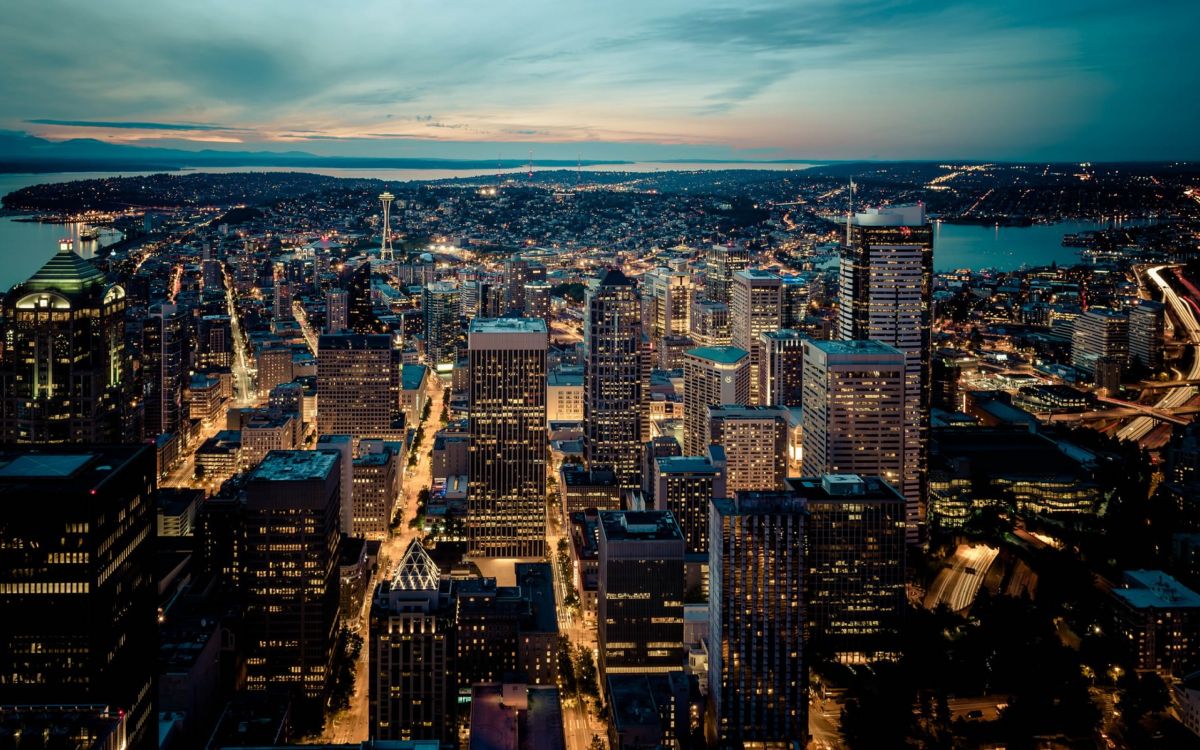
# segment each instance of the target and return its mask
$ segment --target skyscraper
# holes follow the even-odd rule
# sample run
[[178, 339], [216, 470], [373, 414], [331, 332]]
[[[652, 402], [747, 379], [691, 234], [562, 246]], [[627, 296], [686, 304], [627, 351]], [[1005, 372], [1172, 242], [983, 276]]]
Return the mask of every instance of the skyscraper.
[[806, 513], [803, 501], [789, 492], [739, 493], [735, 499], [714, 499], [710, 522], [709, 563], [709, 698], [715, 737], [709, 737], [718, 747], [746, 747], [754, 743], [782, 747], [803, 746], [808, 733], [807, 662], [804, 648], [805, 590], [804, 542]]
[[339, 615], [340, 455], [330, 451], [271, 451], [251, 473], [244, 488], [244, 541], [240, 574], [248, 691], [286, 691], [308, 698], [312, 710], [322, 711], [330, 680]]
[[184, 316], [175, 304], [162, 303], [151, 308], [143, 327], [141, 354], [141, 372], [144, 406], [144, 430], [147, 437], [176, 432], [180, 427], [183, 417], [182, 409], [184, 378], [187, 371], [186, 331]]
[[28, 280], [13, 287], [3, 301], [6, 339], [0, 366], [3, 388], [2, 437], [6, 444], [131, 442], [138, 439], [136, 423], [130, 416], [131, 371], [126, 360], [124, 335], [125, 289], [120, 285], [110, 284], [100, 270], [71, 250], [70, 243], [64, 243], [57, 254]]
[[585, 308], [584, 336], [587, 353], [584, 390], [584, 422], [588, 463], [591, 468], [608, 468], [614, 471], [622, 488], [634, 488], [640, 485], [640, 446], [648, 437], [644, 432], [645, 413], [648, 409], [648, 396], [642, 378], [643, 358], [647, 355], [643, 348], [639, 298], [634, 284], [620, 270], [612, 269], [588, 290]]
[[684, 268], [659, 267], [644, 274], [644, 313], [649, 337], [657, 348], [663, 338], [669, 336], [687, 336], [691, 327], [690, 323], [691, 307], [694, 294], [692, 280]]
[[708, 300], [727, 304], [731, 302], [731, 286], [733, 274], [748, 267], [749, 253], [746, 247], [727, 245], [712, 245], [706, 253], [705, 296]]
[[525, 317], [540, 318], [550, 324], [551, 290], [551, 284], [544, 280], [533, 280], [525, 283], [524, 289], [525, 311]]
[[418, 540], [412, 539], [391, 578], [380, 582], [372, 599], [369, 634], [369, 714], [370, 736], [380, 740], [450, 739], [452, 723], [447, 720], [446, 711], [453, 680], [449, 661], [451, 636], [453, 632], [453, 609], [439, 597], [440, 571]]
[[318, 393], [318, 421], [320, 434], [350, 434], [356, 441], [366, 438], [394, 439], [403, 437], [404, 426], [399, 404], [399, 394], [392, 389], [399, 378], [398, 355], [392, 350], [390, 337], [384, 334], [366, 335], [354, 333], [320, 335], [319, 342], [317, 387]]
[[347, 299], [348, 325], [349, 329], [361, 334], [379, 333], [379, 324], [374, 312], [372, 293], [372, 274], [370, 261], [365, 261], [346, 273], [345, 287], [347, 291]]
[[759, 337], [762, 355], [760, 369], [760, 397], [763, 404], [795, 407], [802, 405], [803, 389], [803, 343], [808, 337], [800, 331], [789, 329], [762, 332]]
[[784, 407], [727, 405], [709, 406], [710, 439], [724, 448], [726, 476], [726, 492], [730, 496], [739, 491], [783, 490], [787, 467], [787, 411]]
[[1162, 368], [1165, 336], [1165, 305], [1158, 301], [1142, 300], [1129, 312], [1129, 352], [1131, 361], [1136, 361], [1153, 373]]
[[349, 293], [343, 289], [333, 288], [326, 293], [326, 320], [325, 333], [339, 333], [347, 331], [350, 327], [349, 320]]
[[845, 662], [867, 662], [898, 653], [901, 620], [907, 607], [905, 584], [905, 499], [896, 490], [878, 477], [861, 477], [853, 474], [788, 479], [789, 488], [804, 501], [809, 515], [806, 524], [806, 619], [809, 641], [821, 641], [825, 652]]
[[539, 319], [515, 318], [489, 319], [477, 318], [471, 322], [468, 338], [470, 413], [469, 497], [467, 521], [469, 555], [500, 557], [542, 557], [545, 550], [546, 434], [545, 414], [547, 335], [546, 323]]
[[844, 249], [839, 272], [838, 338], [845, 340], [876, 340], [902, 351], [906, 357], [905, 418], [905, 465], [903, 485], [896, 485], [910, 501], [910, 541], [918, 541], [926, 506], [928, 433], [929, 428], [933, 235], [922, 204], [865, 210], [854, 215], [850, 222], [850, 245]]
[[782, 281], [778, 275], [766, 271], [747, 269], [734, 272], [730, 293], [730, 320], [731, 344], [750, 353], [750, 399], [747, 404], [760, 404], [766, 402], [760, 394], [760, 372], [763, 358], [763, 349], [760, 337], [763, 333], [780, 329], [782, 325]]
[[446, 282], [435, 282], [425, 285], [422, 302], [425, 330], [426, 358], [430, 366], [436, 369], [449, 369], [457, 360], [458, 347], [460, 340], [459, 309], [460, 304], [458, 288], [454, 285]]
[[720, 347], [701, 347], [688, 351], [684, 356], [684, 455], [702, 455], [710, 441], [709, 437], [708, 406], [723, 404], [749, 404], [749, 354], [743, 349], [730, 346]]
[[685, 545], [685, 575], [689, 588], [697, 587], [703, 590], [705, 586], [709, 544], [708, 527], [712, 499], [727, 496], [723, 449], [718, 445], [711, 445], [703, 456], [665, 456], [652, 459], [653, 510], [672, 512], [681, 530]]
[[641, 674], [679, 670], [683, 660], [684, 539], [674, 516], [668, 511], [608, 511], [599, 511], [599, 576], [597, 606], [599, 664], [602, 681], [608, 674], [632, 672]]
[[906, 487], [908, 539], [915, 542], [918, 523], [924, 520], [916, 491], [916, 433], [905, 424], [909, 414], [906, 387], [910, 382], [905, 354], [894, 347], [874, 341], [812, 341], [804, 343], [804, 400], [803, 475], [813, 477], [829, 474], [854, 474], [882, 477], [896, 488]]
[[1075, 318], [1073, 322], [1071, 357], [1071, 364], [1093, 376], [1097, 375], [1098, 365], [1102, 360], [1109, 359], [1116, 361], [1118, 367], [1123, 367], [1128, 360], [1129, 352], [1129, 316], [1116, 310], [1094, 307]]
[[155, 676], [157, 656], [157, 594], [153, 545], [155, 530], [154, 492], [156, 469], [154, 450], [142, 445], [91, 446], [42, 448], [0, 452], [0, 495], [5, 508], [0, 531], [0, 704], [105, 704], [125, 713], [130, 747], [145, 750], [158, 747]]

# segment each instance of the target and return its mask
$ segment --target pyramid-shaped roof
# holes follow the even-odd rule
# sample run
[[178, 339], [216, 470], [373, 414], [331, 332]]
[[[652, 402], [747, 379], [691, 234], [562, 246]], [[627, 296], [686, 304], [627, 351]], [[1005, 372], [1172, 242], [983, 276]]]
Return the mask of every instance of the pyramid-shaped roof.
[[397, 568], [392, 580], [392, 590], [419, 591], [429, 591], [438, 589], [440, 574], [440, 570], [417, 539], [413, 539], [409, 544]]
[[603, 286], [632, 286], [633, 282], [618, 268], [610, 268], [603, 277], [600, 283]]
[[79, 292], [93, 285], [103, 284], [105, 277], [104, 273], [94, 265], [73, 251], [69, 244], [64, 244], [56, 254], [40, 269], [24, 283], [24, 290], [29, 291], [40, 291], [53, 289], [66, 293]]

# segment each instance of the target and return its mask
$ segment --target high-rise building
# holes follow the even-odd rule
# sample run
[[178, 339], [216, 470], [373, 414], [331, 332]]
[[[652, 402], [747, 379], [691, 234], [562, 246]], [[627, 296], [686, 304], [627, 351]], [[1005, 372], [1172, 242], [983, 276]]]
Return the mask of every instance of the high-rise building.
[[355, 268], [347, 272], [344, 285], [347, 292], [347, 316], [349, 329], [360, 334], [379, 333], [379, 323], [374, 311], [372, 292], [372, 274], [370, 261], [364, 261]]
[[551, 293], [552, 285], [544, 280], [533, 280], [525, 283], [524, 288], [525, 312], [526, 317], [543, 319], [549, 327], [550, 321]]
[[609, 511], [599, 511], [599, 574], [597, 608], [599, 666], [602, 681], [609, 674], [632, 672], [641, 674], [679, 670], [683, 661], [684, 540], [678, 522], [669, 511]]
[[694, 303], [691, 318], [691, 325], [690, 336], [699, 346], [724, 346], [730, 344], [729, 313], [729, 306], [725, 303], [702, 300]]
[[792, 276], [783, 276], [782, 281], [781, 299], [782, 305], [782, 328], [797, 328], [803, 325], [803, 321], [808, 316], [810, 287], [809, 280], [802, 277]]
[[141, 351], [141, 372], [144, 408], [144, 433], [148, 437], [179, 431], [183, 419], [183, 397], [184, 377], [188, 370], [186, 342], [187, 334], [184, 315], [176, 305], [163, 303], [152, 308], [144, 322]]
[[585, 308], [584, 334], [586, 351], [584, 417], [587, 460], [591, 468], [607, 468], [615, 471], [621, 487], [632, 488], [640, 486], [640, 447], [647, 437], [645, 433], [648, 393], [642, 378], [643, 360], [647, 353], [643, 350], [639, 299], [635, 285], [620, 270], [612, 269], [588, 290]]
[[272, 312], [274, 320], [290, 320], [292, 316], [292, 304], [293, 296], [291, 283], [288, 277], [286, 264], [277, 261], [273, 266], [273, 279]]
[[201, 370], [212, 368], [222, 369], [231, 367], [233, 362], [233, 340], [231, 318], [227, 315], [204, 315], [199, 319], [197, 329], [196, 366]]
[[154, 450], [142, 445], [111, 446], [91, 445], [82, 448], [42, 447], [0, 452], [0, 496], [6, 505], [0, 535], [0, 704], [104, 704], [125, 715], [130, 749], [149, 750], [158, 746], [155, 678], [157, 658], [157, 593], [154, 548], [155, 525], [154, 494], [156, 467]]
[[702, 455], [711, 441], [709, 435], [708, 406], [724, 404], [749, 404], [750, 355], [746, 350], [736, 347], [701, 347], [688, 351], [684, 357], [684, 453], [691, 456]]
[[656, 458], [653, 462], [654, 497], [654, 510], [671, 512], [682, 530], [687, 555], [708, 555], [708, 518], [712, 499], [726, 497], [726, 475], [723, 463], [723, 450], [718, 446], [713, 446], [702, 456], [669, 456]]
[[731, 287], [733, 274], [746, 268], [749, 263], [749, 253], [747, 248], [740, 246], [712, 245], [706, 254], [705, 289], [705, 297], [711, 301], [727, 304], [731, 303]]
[[709, 707], [715, 736], [709, 739], [718, 747], [791, 747], [804, 744], [808, 734], [807, 661], [804, 645], [805, 589], [804, 545], [806, 512], [803, 500], [788, 492], [750, 493], [713, 501], [710, 522], [709, 563]]
[[730, 319], [731, 345], [750, 352], [750, 404], [766, 403], [760, 395], [759, 371], [762, 367], [763, 353], [761, 334], [780, 329], [782, 324], [782, 281], [778, 275], [766, 271], [748, 269], [735, 272], [733, 276], [730, 294]]
[[426, 358], [430, 366], [437, 369], [449, 369], [457, 360], [460, 339], [459, 310], [460, 302], [458, 288], [454, 285], [447, 282], [436, 282], [424, 286], [423, 309], [425, 333]]
[[341, 333], [349, 330], [350, 326], [349, 319], [349, 294], [345, 289], [335, 288], [329, 290], [326, 294], [326, 320], [325, 333]]
[[924, 519], [916, 488], [917, 467], [916, 432], [907, 428], [906, 386], [913, 381], [907, 376], [907, 356], [894, 347], [875, 341], [809, 341], [804, 344], [804, 396], [803, 475], [816, 477], [828, 474], [853, 474], [882, 477], [896, 489], [906, 488], [908, 540], [915, 543], [918, 526]]
[[789, 488], [805, 502], [809, 514], [806, 523], [806, 639], [811, 643], [819, 641], [821, 650], [845, 662], [867, 662], [898, 654], [900, 627], [907, 605], [905, 586], [905, 498], [878, 477], [860, 477], [856, 475], [828, 475], [821, 477], [788, 479]]
[[257, 379], [257, 388], [259, 392], [268, 392], [276, 386], [293, 380], [293, 353], [290, 346], [282, 342], [274, 342], [261, 345], [255, 353]]
[[386, 541], [399, 490], [400, 460], [396, 450], [390, 445], [378, 440], [360, 442], [360, 454], [353, 460], [352, 525], [352, 536]]
[[240, 586], [246, 668], [246, 688], [253, 692], [282, 691], [301, 695], [310, 701], [310, 710], [321, 711], [330, 681], [339, 616], [340, 460], [338, 453], [321, 451], [271, 451], [251, 473], [244, 488], [244, 548], [241, 552]]
[[546, 435], [546, 361], [548, 342], [545, 322], [539, 319], [516, 318], [474, 319], [468, 333], [469, 382], [470, 488], [467, 521], [469, 555], [500, 557], [542, 557], [545, 551]]
[[1163, 350], [1165, 339], [1165, 305], [1159, 301], [1143, 300], [1129, 312], [1129, 354], [1131, 360], [1136, 361], [1152, 372], [1157, 372], [1163, 365]]
[[509, 315], [533, 317], [526, 314], [525, 284], [534, 281], [544, 281], [546, 277], [546, 268], [542, 264], [514, 255], [504, 262], [505, 303], [505, 314]]
[[318, 421], [320, 434], [350, 434], [356, 442], [364, 438], [403, 439], [404, 425], [400, 411], [399, 396], [393, 389], [399, 378], [398, 353], [393, 351], [390, 337], [384, 334], [366, 335], [354, 333], [320, 335], [319, 343], [317, 387], [318, 393]]
[[910, 541], [919, 541], [927, 498], [927, 459], [929, 430], [933, 235], [922, 204], [865, 210], [854, 215], [849, 223], [849, 246], [844, 249], [839, 271], [838, 338], [844, 340], [875, 340], [894, 347], [906, 356], [905, 419], [905, 450], [912, 454], [906, 457], [903, 485], [896, 485], [910, 501]]
[[801, 405], [803, 396], [803, 343], [809, 337], [798, 330], [783, 329], [774, 331], [764, 331], [759, 337], [762, 356], [759, 373], [760, 379], [760, 399], [763, 404], [793, 407]]
[[1095, 377], [1097, 370], [1097, 363], [1107, 358], [1114, 358], [1118, 363], [1122, 367], [1129, 358], [1129, 317], [1124, 313], [1106, 308], [1094, 307], [1075, 318], [1073, 322], [1071, 355], [1072, 365]]
[[453, 723], [447, 720], [447, 707], [453, 682], [450, 657], [453, 628], [453, 610], [441, 594], [441, 573], [418, 539], [412, 539], [391, 579], [379, 582], [372, 601], [369, 634], [369, 736], [380, 740], [451, 739]]
[[786, 407], [720, 405], [709, 407], [710, 439], [724, 448], [726, 475], [726, 493], [731, 496], [738, 491], [783, 490], [787, 471], [788, 413]]
[[124, 287], [109, 283], [99, 269], [72, 251], [69, 243], [63, 243], [59, 252], [28, 280], [13, 287], [4, 300], [5, 340], [0, 362], [3, 408], [0, 435], [7, 444], [134, 442], [138, 439], [137, 426], [130, 413], [132, 372], [126, 360], [124, 335], [126, 299]]
[[643, 277], [643, 303], [646, 327], [650, 339], [657, 347], [664, 336], [685, 336], [689, 333], [691, 309], [694, 292], [692, 280], [684, 268], [659, 267], [647, 272]]

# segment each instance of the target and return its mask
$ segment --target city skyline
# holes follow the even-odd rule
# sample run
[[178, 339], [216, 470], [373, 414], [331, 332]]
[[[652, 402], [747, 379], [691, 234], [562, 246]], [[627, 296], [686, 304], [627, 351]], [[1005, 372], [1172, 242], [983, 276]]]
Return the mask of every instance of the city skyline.
[[1187, 127], [1200, 113], [1193, 99], [1174, 95], [1200, 82], [1200, 69], [1186, 54], [1188, 32], [1200, 13], [1193, 4], [1166, 1], [1140, 7], [1118, 2], [1011, 3], [989, 7], [966, 3], [763, 2], [742, 5], [663, 3], [651, 9], [630, 2], [580, 8], [537, 2], [512, 7], [359, 5], [346, 14], [318, 4], [106, 4], [102, 7], [72, 2], [26, 4], [6, 10], [0, 58], [11, 75], [0, 76], [0, 129], [56, 140], [94, 138], [110, 144], [246, 151], [298, 151], [327, 156], [487, 159], [631, 160], [914, 159], [1051, 160], [1127, 160], [1197, 158]]

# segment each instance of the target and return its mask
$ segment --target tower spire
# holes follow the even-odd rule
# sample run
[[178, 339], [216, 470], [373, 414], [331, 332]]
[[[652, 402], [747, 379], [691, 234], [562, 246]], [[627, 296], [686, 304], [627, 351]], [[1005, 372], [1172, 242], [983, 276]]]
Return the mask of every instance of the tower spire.
[[390, 226], [390, 208], [395, 196], [386, 190], [378, 196], [382, 206], [382, 234], [380, 255], [380, 259], [384, 261], [390, 261], [394, 260], [394, 250], [392, 244]]

